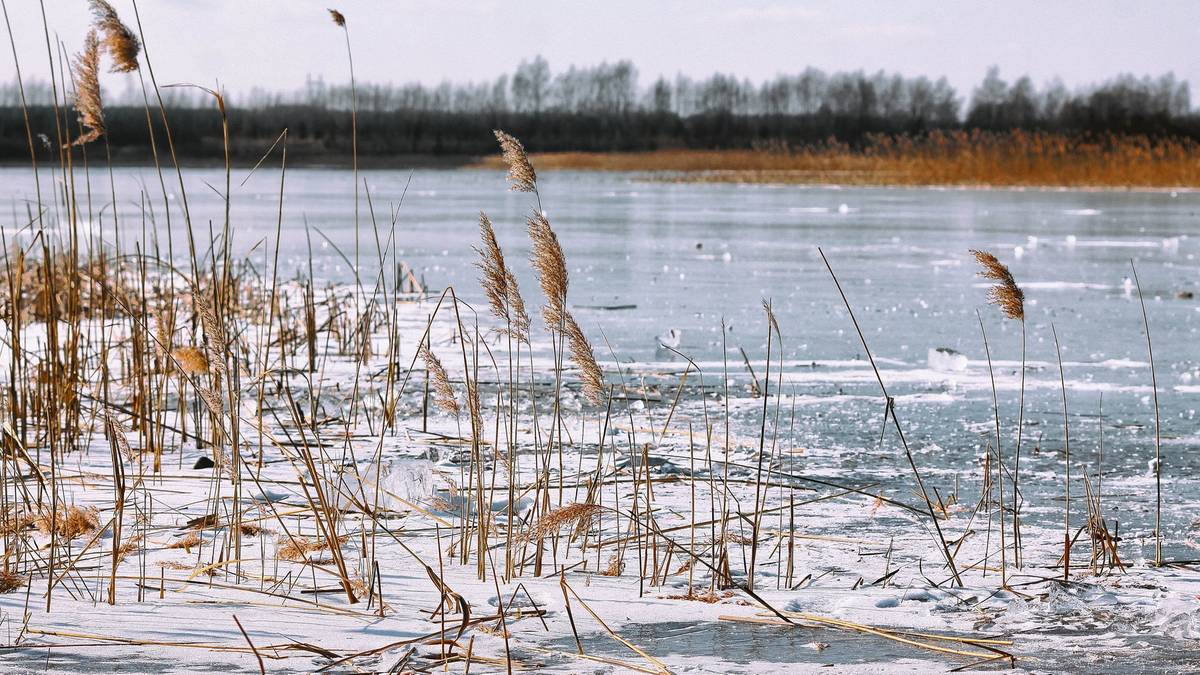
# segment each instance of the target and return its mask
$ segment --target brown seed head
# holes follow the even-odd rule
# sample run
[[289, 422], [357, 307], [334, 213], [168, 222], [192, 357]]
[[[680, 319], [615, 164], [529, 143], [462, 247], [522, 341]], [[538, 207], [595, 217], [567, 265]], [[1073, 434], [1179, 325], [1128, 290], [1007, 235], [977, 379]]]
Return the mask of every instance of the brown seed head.
[[549, 513], [544, 517], [531, 529], [529, 538], [534, 541], [555, 533], [569, 525], [576, 533], [587, 527], [591, 522], [601, 511], [601, 507], [595, 504], [581, 503], [573, 503], [559, 508]]
[[346, 21], [345, 17], [342, 13], [335, 9], [328, 9], [332, 19], [337, 26], [342, 27], [346, 27]]
[[0, 594], [4, 594], [12, 592], [20, 588], [25, 585], [27, 579], [12, 570], [0, 570]]
[[1016, 283], [1008, 267], [999, 261], [997, 257], [990, 252], [972, 249], [971, 252], [982, 268], [978, 275], [998, 282], [988, 291], [988, 302], [997, 305], [1008, 318], [1016, 320], [1024, 320], [1024, 293]]
[[605, 391], [603, 374], [595, 359], [592, 347], [578, 324], [570, 312], [565, 312], [564, 325], [572, 359], [579, 369], [583, 392], [588, 401], [595, 405], [602, 403]]
[[155, 342], [154, 346], [157, 353], [162, 354], [172, 352], [175, 327], [175, 315], [173, 303], [169, 300], [162, 304], [157, 313], [156, 321]]
[[107, 411], [105, 411], [104, 416], [106, 429], [110, 437], [110, 442], [112, 442], [119, 453], [131, 462], [134, 458], [134, 454], [132, 449], [125, 434], [125, 430], [118, 420]]
[[72, 145], [82, 145], [95, 140], [104, 134], [106, 130], [98, 78], [99, 66], [99, 43], [95, 30], [90, 30], [85, 40], [84, 50], [76, 56], [73, 72], [76, 89], [75, 107], [78, 113], [80, 123], [86, 128], [85, 132], [75, 139]]
[[445, 369], [441, 361], [426, 345], [421, 345], [421, 355], [425, 363], [432, 387], [435, 394], [435, 405], [447, 412], [457, 415], [460, 411], [460, 407], [450, 383]]
[[141, 48], [140, 42], [136, 36], [120, 19], [116, 12], [106, 0], [90, 0], [91, 9], [93, 14], [93, 24], [102, 33], [104, 46], [113, 60], [112, 72], [131, 72], [137, 70], [139, 66], [137, 58]]
[[503, 253], [496, 239], [490, 219], [481, 211], [480, 218], [480, 229], [483, 247], [475, 249], [480, 256], [480, 260], [476, 265], [483, 273], [480, 283], [488, 299], [493, 315], [505, 322], [511, 335], [519, 340], [527, 340], [529, 322], [516, 280], [506, 265]]
[[195, 347], [189, 346], [183, 346], [174, 350], [172, 354], [181, 371], [187, 375], [192, 376], [199, 376], [207, 373], [209, 369], [209, 363], [203, 351]]
[[568, 284], [568, 278], [564, 255], [560, 244], [548, 221], [542, 213], [536, 211], [528, 220], [528, 231], [532, 243], [531, 263], [537, 273], [539, 282], [548, 302], [543, 314], [551, 331], [558, 329], [558, 318], [563, 310]]
[[494, 130], [494, 134], [501, 147], [503, 160], [508, 167], [508, 178], [512, 190], [522, 192], [536, 192], [536, 173], [520, 141], [516, 138], [500, 130]]
[[219, 375], [225, 375], [225, 360], [226, 334], [213, 309], [209, 296], [203, 291], [196, 290], [192, 292], [193, 303], [196, 311], [200, 316], [202, 326], [204, 330], [204, 344], [209, 367], [213, 372]]
[[223, 414], [223, 402], [220, 396], [217, 392], [210, 388], [201, 386], [197, 388], [198, 393], [201, 399], [214, 417], [220, 418]]
[[47, 509], [40, 513], [35, 521], [39, 530], [44, 534], [51, 534], [52, 525], [58, 535], [70, 540], [97, 529], [100, 525], [95, 508], [85, 508], [77, 506], [71, 506], [65, 509], [59, 508], [56, 514]]
[[528, 344], [529, 338], [529, 332], [531, 321], [522, 298], [517, 280], [510, 270], [506, 270], [506, 279], [507, 297], [512, 317], [512, 323], [514, 336]]

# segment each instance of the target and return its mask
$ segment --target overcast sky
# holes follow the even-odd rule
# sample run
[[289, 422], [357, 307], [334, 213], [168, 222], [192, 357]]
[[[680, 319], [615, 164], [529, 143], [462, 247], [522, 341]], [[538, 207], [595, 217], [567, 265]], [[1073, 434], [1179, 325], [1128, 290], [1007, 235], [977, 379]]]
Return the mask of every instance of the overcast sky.
[[[540, 52], [554, 70], [626, 58], [636, 63], [643, 87], [660, 74], [705, 76], [718, 71], [760, 80], [813, 65], [826, 70], [885, 69], [909, 75], [945, 76], [966, 97], [991, 64], [998, 64], [1006, 80], [1028, 73], [1039, 84], [1057, 75], [1070, 87], [1099, 81], [1119, 72], [1156, 75], [1170, 71], [1195, 85], [1200, 82], [1200, 2], [1193, 0], [1134, 1], [1019, 0], [991, 1], [893, 0], [735, 1], [625, 0], [142, 0], [138, 7], [159, 82], [221, 83], [234, 93], [255, 87], [290, 90], [302, 85], [308, 73], [333, 82], [347, 78], [344, 45], [325, 8], [333, 5], [347, 16], [359, 80], [377, 82], [490, 80]], [[6, 0], [26, 78], [45, 78], [46, 58], [38, 0]], [[89, 18], [85, 0], [44, 0], [51, 30], [75, 52], [81, 43]], [[0, 78], [10, 82], [14, 73], [10, 50], [0, 50]], [[111, 0], [126, 22], [136, 27], [131, 0]], [[104, 85], [123, 88], [114, 75]]]

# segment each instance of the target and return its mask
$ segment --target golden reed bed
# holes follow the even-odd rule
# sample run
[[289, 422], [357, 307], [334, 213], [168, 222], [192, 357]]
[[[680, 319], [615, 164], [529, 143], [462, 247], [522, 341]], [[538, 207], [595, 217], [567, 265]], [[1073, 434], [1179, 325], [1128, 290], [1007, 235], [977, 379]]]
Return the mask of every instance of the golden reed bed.
[[[755, 150], [702, 150], [672, 149], [643, 152], [560, 152], [533, 155], [542, 170], [588, 170], [653, 172], [659, 179], [692, 182], [726, 182], [863, 185], [936, 185], [1018, 187], [1127, 188], [1191, 188], [1200, 186], [1200, 146], [1190, 139], [1152, 139], [1142, 136], [1114, 136], [1085, 137], [1037, 132], [995, 132], [936, 132], [920, 137], [875, 136], [862, 149], [835, 142], [801, 147], [782, 146]], [[482, 159], [480, 166], [499, 168], [499, 158]]]

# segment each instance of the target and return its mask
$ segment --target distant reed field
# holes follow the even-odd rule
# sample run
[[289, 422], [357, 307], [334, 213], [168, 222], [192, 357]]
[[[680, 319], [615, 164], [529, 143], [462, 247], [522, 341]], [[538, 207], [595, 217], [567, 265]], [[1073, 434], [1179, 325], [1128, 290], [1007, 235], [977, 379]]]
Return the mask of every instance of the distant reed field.
[[[1190, 139], [1154, 139], [1144, 136], [1071, 136], [1042, 132], [934, 132], [923, 137], [872, 135], [861, 149], [835, 141], [796, 147], [769, 143], [756, 150], [703, 150], [671, 149], [654, 151], [601, 153], [571, 152], [534, 154], [534, 160], [545, 169], [651, 172], [662, 180], [798, 184], [1114, 188], [1171, 188], [1200, 186], [1200, 145]], [[497, 166], [498, 158], [487, 158], [481, 166]]]

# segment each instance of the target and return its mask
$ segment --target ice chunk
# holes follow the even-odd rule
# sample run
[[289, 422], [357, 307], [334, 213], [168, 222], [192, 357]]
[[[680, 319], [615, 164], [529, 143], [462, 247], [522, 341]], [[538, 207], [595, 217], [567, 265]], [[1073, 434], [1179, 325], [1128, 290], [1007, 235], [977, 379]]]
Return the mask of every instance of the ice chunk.
[[959, 352], [950, 348], [944, 347], [930, 348], [927, 354], [927, 364], [930, 369], [941, 372], [965, 372], [968, 365], [968, 358]]

